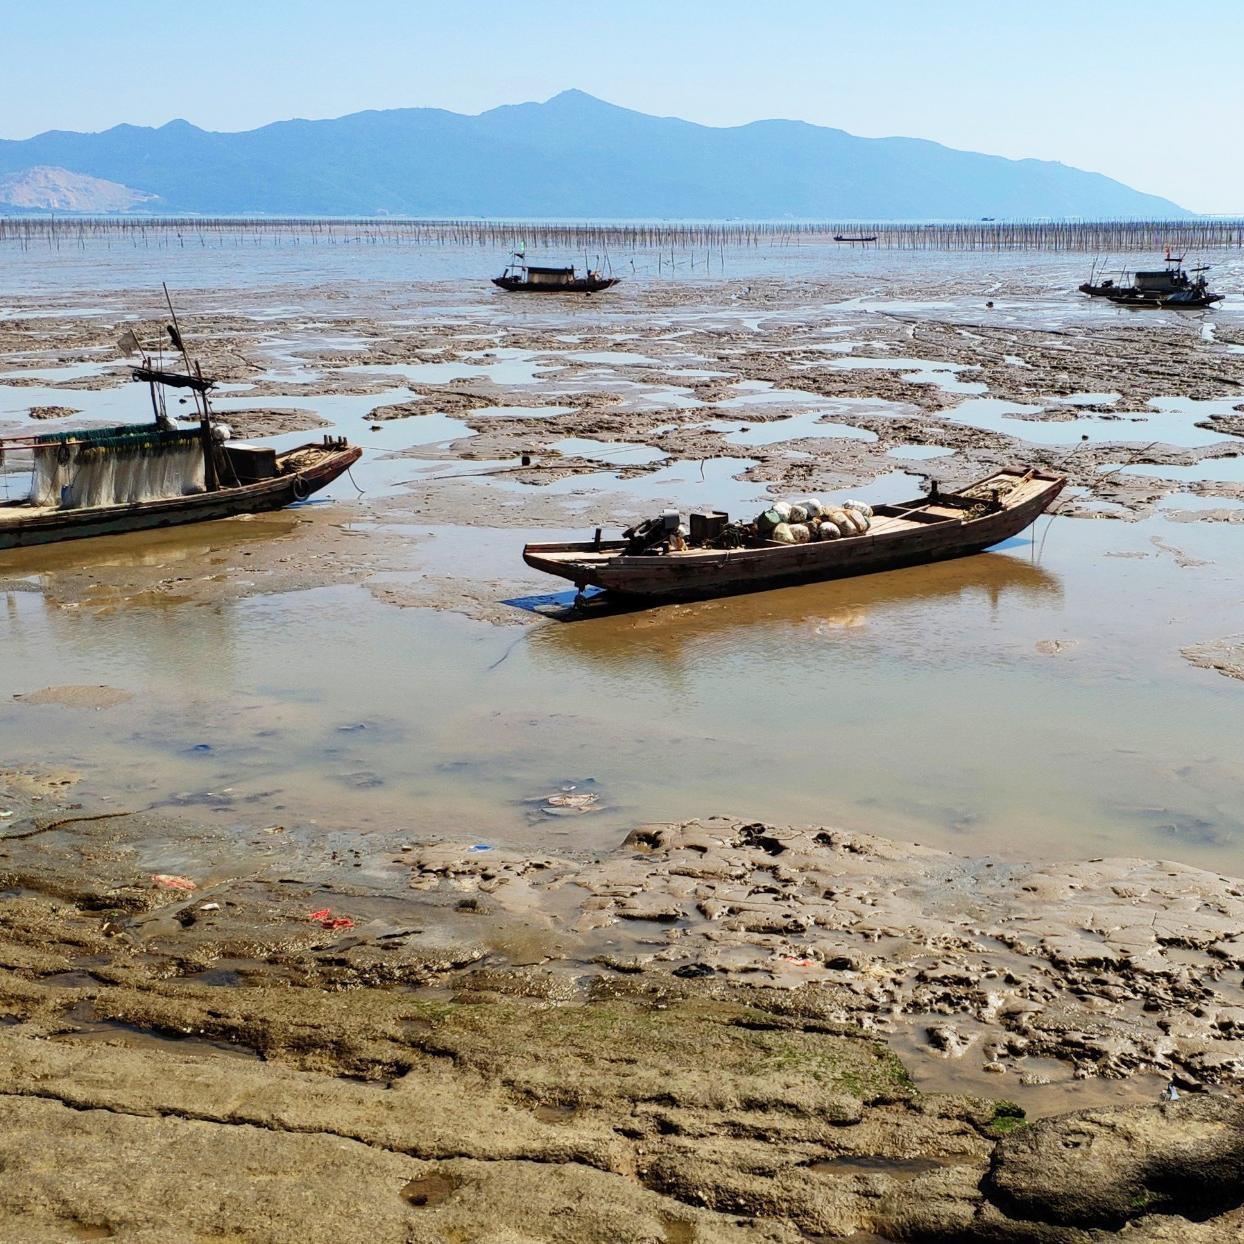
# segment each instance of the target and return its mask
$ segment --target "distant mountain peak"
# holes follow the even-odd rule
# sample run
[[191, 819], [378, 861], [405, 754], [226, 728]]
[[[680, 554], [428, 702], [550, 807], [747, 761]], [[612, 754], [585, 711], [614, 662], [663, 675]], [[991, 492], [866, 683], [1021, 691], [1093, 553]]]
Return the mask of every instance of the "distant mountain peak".
[[578, 88], [567, 88], [548, 98], [545, 103], [549, 104], [558, 103], [585, 103], [614, 106]]

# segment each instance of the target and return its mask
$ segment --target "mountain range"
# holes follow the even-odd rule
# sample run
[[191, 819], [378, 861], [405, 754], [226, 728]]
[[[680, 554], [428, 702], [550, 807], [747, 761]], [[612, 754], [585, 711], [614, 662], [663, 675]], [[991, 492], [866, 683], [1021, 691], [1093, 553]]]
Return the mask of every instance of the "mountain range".
[[1175, 218], [1190, 214], [1170, 200], [1136, 190], [1113, 179], [1051, 161], [1005, 159], [911, 138], [866, 138], [802, 122], [772, 119], [724, 129], [636, 112], [569, 89], [544, 102], [502, 106], [474, 116], [429, 108], [365, 111], [326, 121], [288, 120], [237, 133], [205, 131], [181, 119], [156, 128], [120, 125], [98, 133], [51, 131], [23, 140], [0, 140], [0, 204], [12, 210], [179, 212], [198, 214], [383, 215], [614, 219], [689, 218], [916, 220], [997, 217]]

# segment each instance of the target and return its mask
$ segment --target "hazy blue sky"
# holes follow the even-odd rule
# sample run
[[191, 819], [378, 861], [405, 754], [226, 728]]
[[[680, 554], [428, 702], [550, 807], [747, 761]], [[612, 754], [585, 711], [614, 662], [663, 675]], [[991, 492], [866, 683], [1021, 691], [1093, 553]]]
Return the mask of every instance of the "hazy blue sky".
[[364, 109], [428, 105], [466, 112], [548, 96], [571, 86], [639, 110], [726, 126], [766, 117], [797, 118], [870, 136], [907, 135], [1007, 156], [1048, 158], [1095, 170], [1202, 211], [1244, 213], [1244, 161], [1239, 160], [1239, 126], [1244, 117], [1244, 0], [1201, 0], [1192, 6], [1147, 0], [672, 0], [471, 0], [360, 0], [208, 0], [196, 6], [131, 0], [9, 0], [0, 43], [0, 137], [20, 138], [51, 128], [98, 130], [123, 121], [154, 126], [180, 116], [208, 129], [239, 130], [294, 116], [324, 118]]

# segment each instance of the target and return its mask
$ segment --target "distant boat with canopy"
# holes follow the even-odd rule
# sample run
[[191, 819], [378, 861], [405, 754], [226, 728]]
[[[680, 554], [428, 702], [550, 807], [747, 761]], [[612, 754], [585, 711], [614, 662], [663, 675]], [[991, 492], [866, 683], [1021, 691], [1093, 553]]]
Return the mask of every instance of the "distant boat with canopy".
[[1135, 272], [1130, 283], [1117, 282], [1112, 278], [1100, 280], [1095, 264], [1089, 279], [1078, 287], [1081, 292], [1091, 296], [1104, 298], [1118, 305], [1140, 308], [1204, 308], [1223, 300], [1224, 295], [1209, 290], [1206, 274], [1210, 269], [1207, 264], [1187, 270], [1183, 266], [1185, 256], [1172, 254], [1168, 246], [1165, 253], [1165, 269]]
[[[88, 537], [200, 522], [277, 509], [308, 498], [344, 473], [361, 456], [361, 449], [333, 436], [285, 451], [230, 440], [227, 427], [214, 421], [207, 396], [214, 383], [190, 363], [170, 301], [169, 337], [182, 358], [184, 371], [168, 370], [128, 330], [119, 343], [123, 353], [141, 356], [131, 375], [149, 388], [154, 421], [0, 438], [0, 470], [5, 481], [29, 468], [30, 483], [27, 495], [0, 501], [0, 550]], [[195, 398], [198, 427], [177, 427], [168, 416], [164, 393], [166, 389], [189, 389]]]
[[493, 284], [509, 292], [564, 293], [580, 293], [589, 295], [609, 288], [619, 283], [620, 278], [605, 274], [597, 269], [587, 268], [581, 277], [574, 266], [543, 266], [531, 265], [526, 262], [525, 245], [521, 245], [512, 255], [501, 275], [492, 279]]

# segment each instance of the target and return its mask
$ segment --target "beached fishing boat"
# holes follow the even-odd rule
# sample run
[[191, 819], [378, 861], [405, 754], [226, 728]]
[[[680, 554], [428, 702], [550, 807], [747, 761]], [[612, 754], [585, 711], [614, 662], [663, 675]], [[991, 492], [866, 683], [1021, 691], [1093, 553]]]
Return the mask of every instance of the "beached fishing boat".
[[[979, 553], [1023, 531], [1053, 504], [1067, 482], [1063, 476], [1035, 469], [1008, 468], [957, 491], [942, 491], [934, 485], [929, 495], [909, 501], [878, 506], [868, 514], [866, 531], [788, 544], [772, 537], [781, 530], [767, 527], [764, 514], [756, 523], [731, 524], [725, 514], [692, 515], [686, 536], [676, 511], [634, 528], [621, 540], [594, 539], [586, 542], [527, 544], [523, 556], [529, 566], [575, 583], [581, 594], [591, 586], [624, 596], [673, 599], [723, 595], [784, 585], [872, 573]], [[817, 505], [823, 513], [835, 514], [836, 509]], [[830, 524], [841, 533], [842, 522]]]
[[1191, 308], [1206, 307], [1222, 300], [1224, 295], [1208, 291], [1207, 266], [1196, 267], [1190, 271], [1183, 268], [1184, 256], [1173, 256], [1167, 251], [1164, 270], [1140, 271], [1133, 273], [1131, 283], [1119, 283], [1112, 279], [1098, 280], [1095, 268], [1089, 280], [1078, 287], [1081, 292], [1094, 297], [1101, 297], [1120, 305], [1144, 308]]
[[335, 437], [282, 452], [229, 442], [217, 443], [212, 453], [218, 473], [238, 480], [207, 488], [204, 482], [204, 453], [197, 431], [161, 430], [148, 426], [121, 425], [36, 438], [27, 442], [0, 442], [0, 455], [28, 448], [35, 458], [35, 487], [26, 499], [0, 503], [0, 550], [132, 531], [208, 521], [281, 508], [304, 499], [328, 485], [358, 459], [362, 450]]
[[[229, 439], [227, 427], [213, 420], [207, 395], [213, 384], [186, 355], [174, 315], [168, 334], [184, 360], [185, 372], [167, 370], [142, 349], [131, 332], [121, 339], [124, 353], [140, 352], [143, 362], [132, 370], [134, 379], [149, 386], [154, 421], [0, 439], [0, 464], [6, 483], [20, 472], [30, 471], [29, 493], [16, 499], [0, 501], [0, 550], [112, 534], [200, 522], [278, 509], [311, 496], [345, 472], [362, 454], [342, 438], [329, 437], [282, 452]], [[177, 427], [167, 414], [164, 389], [189, 389], [195, 397], [197, 426]]]
[[492, 279], [494, 285], [511, 292], [561, 293], [593, 294], [616, 285], [620, 279], [589, 268], [584, 276], [578, 276], [573, 266], [556, 267], [527, 265], [524, 252], [518, 251], [500, 276]]

